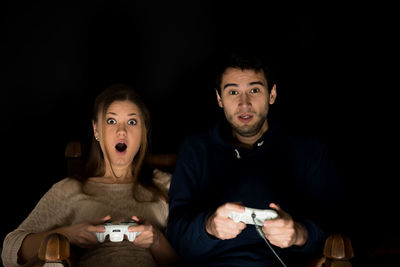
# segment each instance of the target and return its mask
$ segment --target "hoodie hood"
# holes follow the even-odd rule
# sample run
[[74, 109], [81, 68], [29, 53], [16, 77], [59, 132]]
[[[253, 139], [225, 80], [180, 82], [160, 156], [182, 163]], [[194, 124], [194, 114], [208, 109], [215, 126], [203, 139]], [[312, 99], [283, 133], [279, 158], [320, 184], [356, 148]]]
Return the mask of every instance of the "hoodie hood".
[[259, 153], [263, 151], [269, 147], [279, 135], [279, 128], [277, 124], [270, 125], [269, 129], [255, 142], [254, 146], [250, 149], [233, 144], [232, 129], [229, 123], [224, 119], [218, 121], [214, 128], [212, 128], [209, 132], [212, 142], [220, 149], [234, 157], [240, 159], [248, 156], [255, 153]]

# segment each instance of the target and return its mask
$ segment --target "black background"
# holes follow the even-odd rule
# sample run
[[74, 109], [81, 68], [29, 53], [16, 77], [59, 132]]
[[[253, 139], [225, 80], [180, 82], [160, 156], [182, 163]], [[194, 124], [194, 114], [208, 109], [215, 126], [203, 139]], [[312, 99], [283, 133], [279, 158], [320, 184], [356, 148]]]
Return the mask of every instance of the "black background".
[[253, 1], [240, 2], [228, 1], [185, 1], [179, 2], [119, 1], [88, 1], [75, 4], [65, 1], [23, 3], [18, 1], [8, 1], [1, 10], [1, 78], [1, 106], [2, 196], [1, 200], [2, 214], [1, 237], [18, 226], [52, 184], [65, 177], [64, 149], [67, 142], [73, 140], [88, 141], [91, 136], [90, 116], [93, 97], [102, 89], [117, 81], [134, 84], [143, 96], [151, 112], [153, 128], [151, 150], [155, 152], [177, 152], [180, 143], [185, 136], [209, 128], [221, 114], [217, 106], [213, 89], [212, 62], [214, 56], [226, 48], [247, 47], [264, 51], [273, 56], [278, 77], [278, 101], [273, 108], [280, 118], [283, 126], [295, 133], [316, 136], [328, 144], [333, 157], [345, 173], [348, 202], [341, 215], [355, 230], [353, 240], [356, 247], [373, 246], [374, 239], [399, 233], [393, 220], [397, 189], [394, 184], [398, 177], [395, 170], [397, 138], [389, 125], [396, 123], [392, 101], [393, 84], [387, 83], [390, 75], [383, 60], [392, 59], [389, 40], [393, 35], [390, 12], [390, 7], [362, 6], [351, 7], [339, 4], [323, 5], [275, 5]]

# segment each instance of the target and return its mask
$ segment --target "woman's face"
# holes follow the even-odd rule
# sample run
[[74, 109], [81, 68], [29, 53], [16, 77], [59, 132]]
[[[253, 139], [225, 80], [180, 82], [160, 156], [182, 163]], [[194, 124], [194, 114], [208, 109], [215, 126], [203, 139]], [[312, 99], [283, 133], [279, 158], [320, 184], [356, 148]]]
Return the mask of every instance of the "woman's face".
[[94, 133], [100, 143], [101, 148], [105, 157], [106, 175], [111, 172], [108, 162], [109, 161], [114, 169], [120, 170], [125, 168], [127, 172], [130, 171], [131, 164], [141, 145], [142, 135], [142, 123], [140, 110], [133, 102], [126, 100], [124, 101], [116, 101], [111, 104], [107, 110], [104, 119], [102, 113], [98, 114], [98, 123], [93, 123]]

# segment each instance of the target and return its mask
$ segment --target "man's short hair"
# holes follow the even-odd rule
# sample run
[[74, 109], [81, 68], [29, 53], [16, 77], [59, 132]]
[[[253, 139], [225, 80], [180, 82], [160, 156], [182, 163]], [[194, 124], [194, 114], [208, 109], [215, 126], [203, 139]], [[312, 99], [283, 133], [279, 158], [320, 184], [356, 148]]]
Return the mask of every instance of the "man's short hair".
[[232, 52], [222, 55], [217, 63], [215, 85], [215, 89], [217, 89], [218, 93], [221, 94], [221, 86], [222, 78], [223, 74], [227, 68], [234, 68], [242, 70], [253, 70], [257, 73], [263, 71], [267, 82], [267, 86], [269, 93], [275, 83], [269, 64], [271, 64], [266, 57], [260, 54], [257, 54], [246, 51], [245, 52], [241, 51], [242, 52]]

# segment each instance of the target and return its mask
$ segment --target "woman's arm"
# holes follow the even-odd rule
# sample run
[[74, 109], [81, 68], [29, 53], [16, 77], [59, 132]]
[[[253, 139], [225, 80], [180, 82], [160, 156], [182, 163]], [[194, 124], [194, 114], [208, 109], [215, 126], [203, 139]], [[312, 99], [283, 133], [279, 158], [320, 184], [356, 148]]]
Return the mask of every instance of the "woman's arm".
[[161, 266], [170, 266], [174, 263], [178, 261], [178, 256], [177, 254], [167, 239], [164, 234], [159, 231], [158, 232], [158, 237], [155, 241], [150, 248], [150, 250], [154, 258], [160, 267]]
[[36, 257], [42, 241], [46, 236], [52, 233], [52, 231], [48, 231], [50, 232], [36, 233], [28, 234], [23, 241], [19, 250], [18, 253], [17, 263], [20, 264], [24, 264]]
[[36, 257], [42, 241], [50, 234], [54, 233], [58, 233], [62, 234], [67, 237], [70, 243], [83, 248], [88, 248], [98, 243], [97, 237], [92, 232], [104, 232], [104, 228], [102, 225], [105, 221], [110, 219], [110, 216], [106, 216], [106, 217], [99, 219], [80, 223], [67, 226], [60, 227], [53, 230], [40, 233], [36, 233], [28, 234], [23, 241], [20, 248], [18, 252], [18, 264], [24, 264], [31, 260], [32, 258]]
[[[142, 248], [149, 249], [153, 256], [159, 266], [169, 266], [178, 260], [178, 256], [166, 237], [158, 228], [144, 221], [144, 223], [136, 226], [130, 227], [129, 231], [135, 232], [139, 232], [142, 234], [137, 235], [133, 243], [135, 245]], [[139, 222], [139, 218], [137, 216], [133, 216], [132, 219]]]

